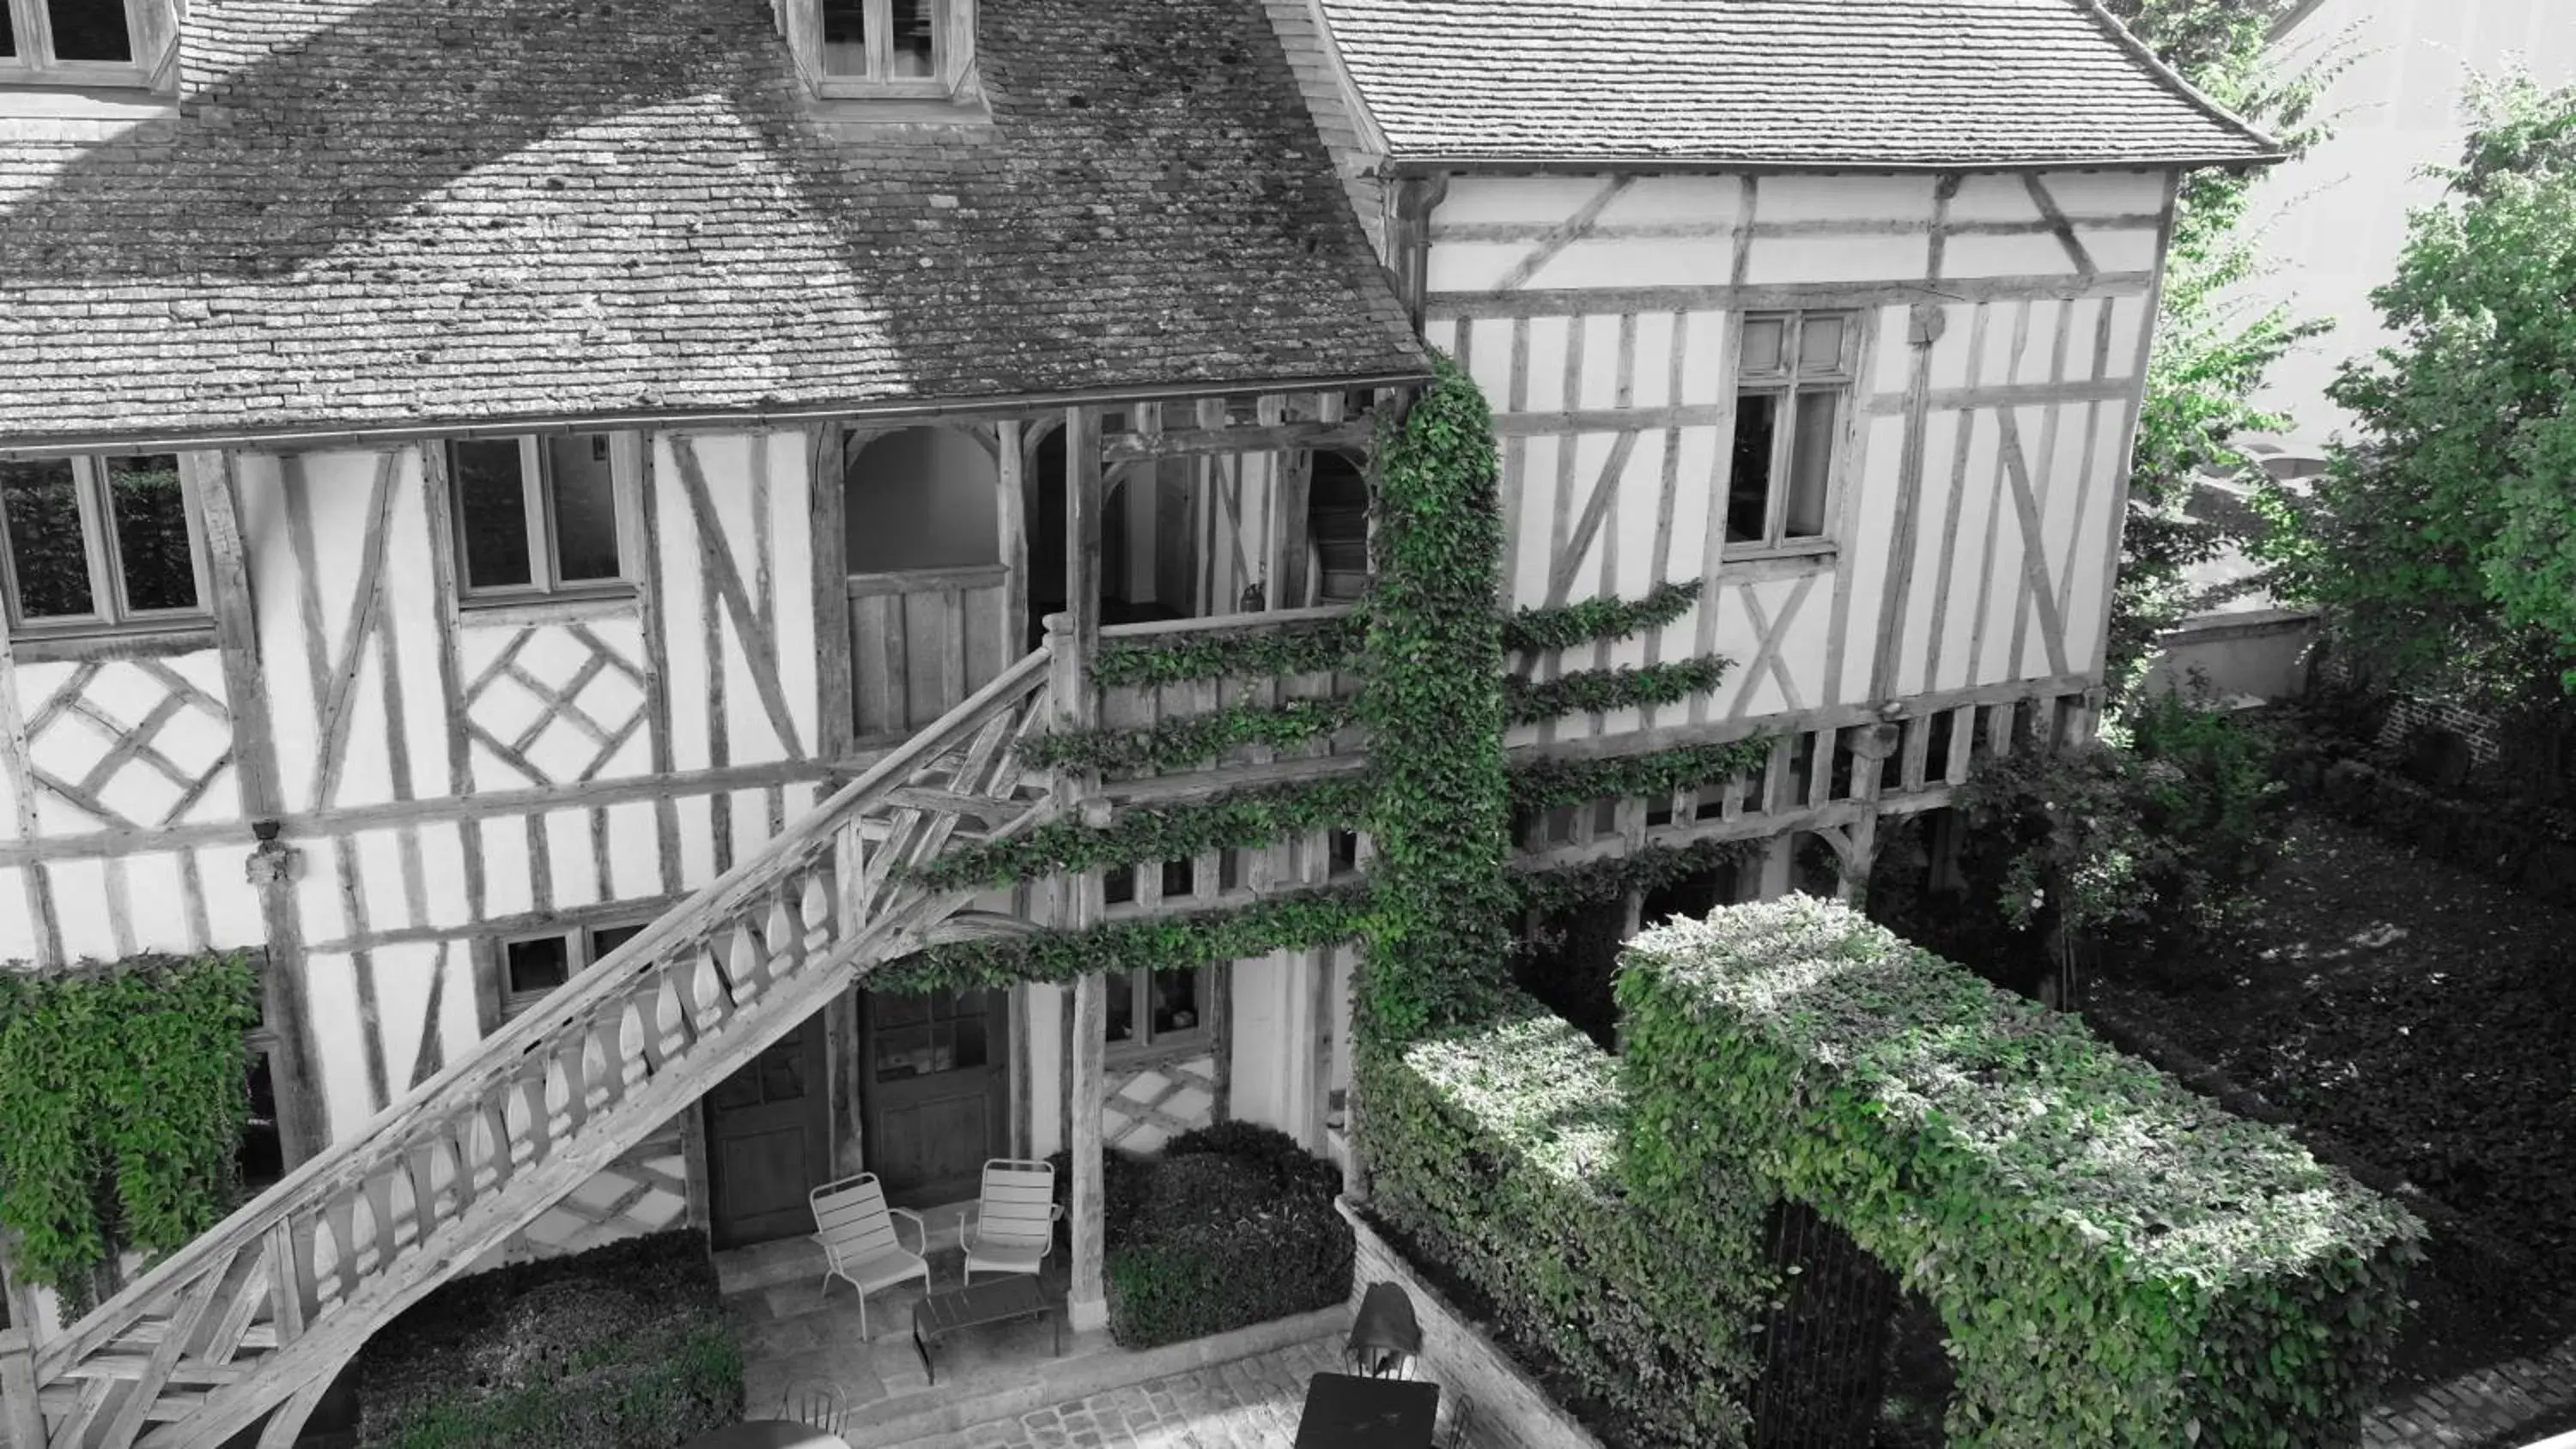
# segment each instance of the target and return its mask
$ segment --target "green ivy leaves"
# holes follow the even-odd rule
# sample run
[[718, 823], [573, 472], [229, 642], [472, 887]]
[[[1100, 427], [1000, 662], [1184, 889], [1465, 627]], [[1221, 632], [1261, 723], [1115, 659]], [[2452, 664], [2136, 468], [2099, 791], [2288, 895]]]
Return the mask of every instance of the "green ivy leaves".
[[1358, 713], [1371, 732], [1374, 774], [1363, 817], [1375, 849], [1375, 894], [1355, 1007], [1354, 1033], [1366, 1042], [1405, 1043], [1440, 1025], [1472, 1020], [1490, 1011], [1503, 987], [1511, 894], [1501, 870], [1509, 849], [1503, 670], [1503, 624], [1497, 610], [1504, 543], [1491, 415], [1473, 381], [1449, 359], [1434, 355], [1435, 380], [1398, 422], [1381, 415], [1373, 499], [1375, 587], [1368, 612], [1368, 674]]
[[1530, 653], [1570, 649], [1586, 643], [1625, 638], [1678, 620], [1700, 595], [1700, 581], [1659, 583], [1643, 600], [1596, 598], [1550, 608], [1522, 608], [1505, 624], [1504, 645], [1509, 652]]
[[1268, 677], [1323, 672], [1352, 667], [1366, 633], [1365, 609], [1322, 623], [1293, 628], [1260, 627], [1226, 634], [1192, 635], [1180, 641], [1105, 641], [1093, 661], [1092, 677], [1100, 687], [1151, 687], [1219, 677]]
[[1356, 701], [1345, 699], [1296, 699], [1276, 705], [1240, 703], [1206, 714], [1165, 720], [1143, 730], [1097, 730], [1036, 736], [1024, 742], [1018, 753], [1033, 769], [1090, 768], [1108, 771], [1170, 771], [1188, 769], [1217, 760], [1230, 751], [1250, 746], [1290, 747], [1330, 735], [1353, 722]]
[[1054, 872], [1076, 872], [1136, 864], [1193, 858], [1211, 849], [1260, 847], [1309, 830], [1353, 827], [1363, 815], [1370, 787], [1363, 779], [1331, 779], [1241, 792], [1203, 802], [1122, 811], [1104, 828], [1059, 819], [1013, 839], [970, 846], [935, 859], [920, 870], [921, 878], [937, 890], [997, 886]]
[[0, 1170], [0, 1223], [18, 1236], [10, 1261], [21, 1279], [58, 1289], [74, 1310], [86, 1311], [91, 1271], [106, 1260], [111, 1241], [155, 1256], [174, 1251], [224, 1217], [237, 1193], [235, 1154], [248, 1117], [243, 1036], [257, 1021], [257, 983], [246, 954], [184, 958], [147, 955], [107, 968], [45, 978], [0, 974]]
[[1347, 884], [1323, 890], [1265, 899], [1235, 909], [1157, 915], [1114, 921], [1083, 930], [936, 945], [875, 972], [868, 983], [871, 990], [903, 992], [1001, 987], [1023, 981], [1061, 984], [1094, 972], [1175, 971], [1282, 950], [1318, 949], [1347, 942], [1361, 935], [1368, 904], [1368, 888]]
[[1506, 721], [1513, 724], [1532, 723], [1579, 713], [1603, 713], [1623, 708], [1675, 703], [1718, 688], [1731, 664], [1721, 656], [1710, 655], [1683, 661], [1572, 672], [1542, 682], [1517, 674], [1505, 679]]

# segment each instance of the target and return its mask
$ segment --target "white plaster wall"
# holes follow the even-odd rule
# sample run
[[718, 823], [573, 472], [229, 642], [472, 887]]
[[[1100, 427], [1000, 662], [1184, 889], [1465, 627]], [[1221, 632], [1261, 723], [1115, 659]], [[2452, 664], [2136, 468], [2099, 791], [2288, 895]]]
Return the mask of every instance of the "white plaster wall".
[[[1835, 306], [1833, 286], [1924, 285], [1937, 206], [1932, 177], [1642, 177], [1456, 178], [1433, 220], [1428, 337], [1468, 367], [1498, 415], [1507, 523], [1506, 595], [1518, 607], [1605, 595], [1639, 597], [1659, 581], [1703, 579], [1701, 602], [1668, 628], [1539, 665], [1539, 669], [1632, 666], [1716, 650], [1739, 666], [1716, 694], [1681, 711], [1692, 721], [1750, 718], [1865, 698], [1872, 692], [1904, 476], [1911, 302], [1939, 287], [1861, 304], [1860, 385], [1838, 465], [1837, 556], [1808, 565], [1716, 563], [1724, 522], [1711, 506], [1722, 485], [1733, 398], [1732, 318], [1722, 294], [1692, 295], [1732, 278], [1740, 240], [1748, 284], [1824, 284], [1808, 305]], [[1895, 693], [1918, 693], [2088, 670], [2097, 664], [2107, 568], [2146, 299], [2139, 294], [2064, 302], [2044, 297], [1949, 302], [1929, 361], [1932, 390], [2095, 384], [2109, 401], [2014, 407], [2021, 463], [2032, 484], [2035, 551], [2013, 499], [1996, 398], [1936, 403], [1927, 421]], [[2076, 266], [2021, 177], [1968, 176], [1950, 203], [1942, 278], [2073, 277]], [[2039, 177], [2098, 273], [2153, 269], [2166, 179], [2155, 172], [2084, 172]], [[1677, 722], [1669, 709], [1522, 730], [1521, 741]], [[1602, 522], [1566, 579], [1551, 577], [1569, 532], [1607, 482]], [[2040, 648], [2042, 605], [2023, 585], [2031, 556], [2064, 625], [2064, 660]], [[1598, 213], [1584, 231], [1530, 268], [1556, 229], [1587, 207]], [[1642, 431], [1623, 425], [1620, 411], [1689, 409]], [[1778, 637], [1778, 667], [1749, 668], [1765, 629]], [[1551, 292], [1559, 298], [1530, 309], [1506, 292]]]

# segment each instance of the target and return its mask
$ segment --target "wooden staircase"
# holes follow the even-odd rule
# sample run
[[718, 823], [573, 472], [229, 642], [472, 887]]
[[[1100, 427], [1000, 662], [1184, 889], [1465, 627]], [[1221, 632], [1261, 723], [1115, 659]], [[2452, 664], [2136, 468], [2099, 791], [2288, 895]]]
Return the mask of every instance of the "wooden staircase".
[[908, 870], [958, 842], [1015, 836], [1054, 813], [1043, 782], [1022, 773], [1014, 745], [1046, 723], [1048, 653], [1041, 648], [916, 736], [769, 845], [384, 1111], [359, 1134], [326, 1150], [36, 1351], [33, 1368], [48, 1449], [217, 1446], [260, 1424], [259, 1449], [286, 1449], [339, 1371], [381, 1325], [510, 1237], [883, 961], [918, 948], [924, 933], [971, 898], [927, 889]]

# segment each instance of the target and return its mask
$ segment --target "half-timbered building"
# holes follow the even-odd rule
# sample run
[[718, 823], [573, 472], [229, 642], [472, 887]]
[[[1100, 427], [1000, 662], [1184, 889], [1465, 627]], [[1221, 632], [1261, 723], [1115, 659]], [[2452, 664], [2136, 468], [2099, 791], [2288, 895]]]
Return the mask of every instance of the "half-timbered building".
[[[1976, 753], [2025, 722], [2077, 730], [2094, 707], [2132, 436], [2177, 176], [2272, 150], [2164, 71], [2087, 0], [1696, 0], [772, 0], [0, 0], [0, 955], [38, 971], [145, 951], [256, 947], [265, 985], [256, 1082], [275, 1113], [280, 1181], [74, 1324], [21, 1284], [9, 1302], [38, 1339], [12, 1422], [54, 1446], [209, 1443], [260, 1424], [282, 1445], [368, 1332], [458, 1270], [686, 1222], [726, 1247], [806, 1231], [808, 1187], [864, 1166], [913, 1201], [958, 1199], [986, 1157], [1138, 1150], [1221, 1117], [1268, 1122], [1325, 1151], [1347, 1065], [1348, 946], [1010, 990], [874, 993], [870, 972], [935, 943], [1241, 904], [1365, 873], [1368, 842], [1345, 830], [992, 888], [935, 886], [919, 865], [1038, 825], [1352, 773], [1366, 752], [1351, 729], [1160, 770], [1036, 769], [1028, 739], [1349, 694], [1350, 673], [1103, 684], [1102, 648], [1328, 624], [1365, 591], [1369, 426], [1451, 353], [1494, 403], [1509, 527], [1506, 609], [1696, 588], [1688, 607], [1632, 637], [1513, 659], [1529, 684], [1713, 655], [1732, 662], [1714, 689], [1515, 726], [1515, 760], [1593, 760], [1760, 736], [1768, 758], [1732, 779], [1546, 811], [1521, 842], [1542, 866], [1717, 839], [1753, 845], [1708, 899], [1837, 888], [1888, 814], [1939, 808]], [[1076, 1198], [1072, 1317], [1102, 1311], [1097, 1199]]]

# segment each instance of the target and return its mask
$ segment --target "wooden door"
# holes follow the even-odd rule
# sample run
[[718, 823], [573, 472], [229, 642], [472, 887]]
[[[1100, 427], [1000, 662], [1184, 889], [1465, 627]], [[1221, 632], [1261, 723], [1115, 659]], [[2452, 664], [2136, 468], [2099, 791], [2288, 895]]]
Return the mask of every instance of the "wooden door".
[[1007, 991], [972, 991], [921, 994], [866, 994], [862, 1000], [864, 1147], [865, 1168], [878, 1174], [890, 1199], [919, 1204], [938, 1204], [974, 1198], [985, 1159], [1009, 1155]]
[[819, 1012], [712, 1091], [706, 1099], [712, 1237], [717, 1247], [737, 1246], [813, 1231], [808, 1191], [830, 1179], [828, 1082], [823, 1017]]

